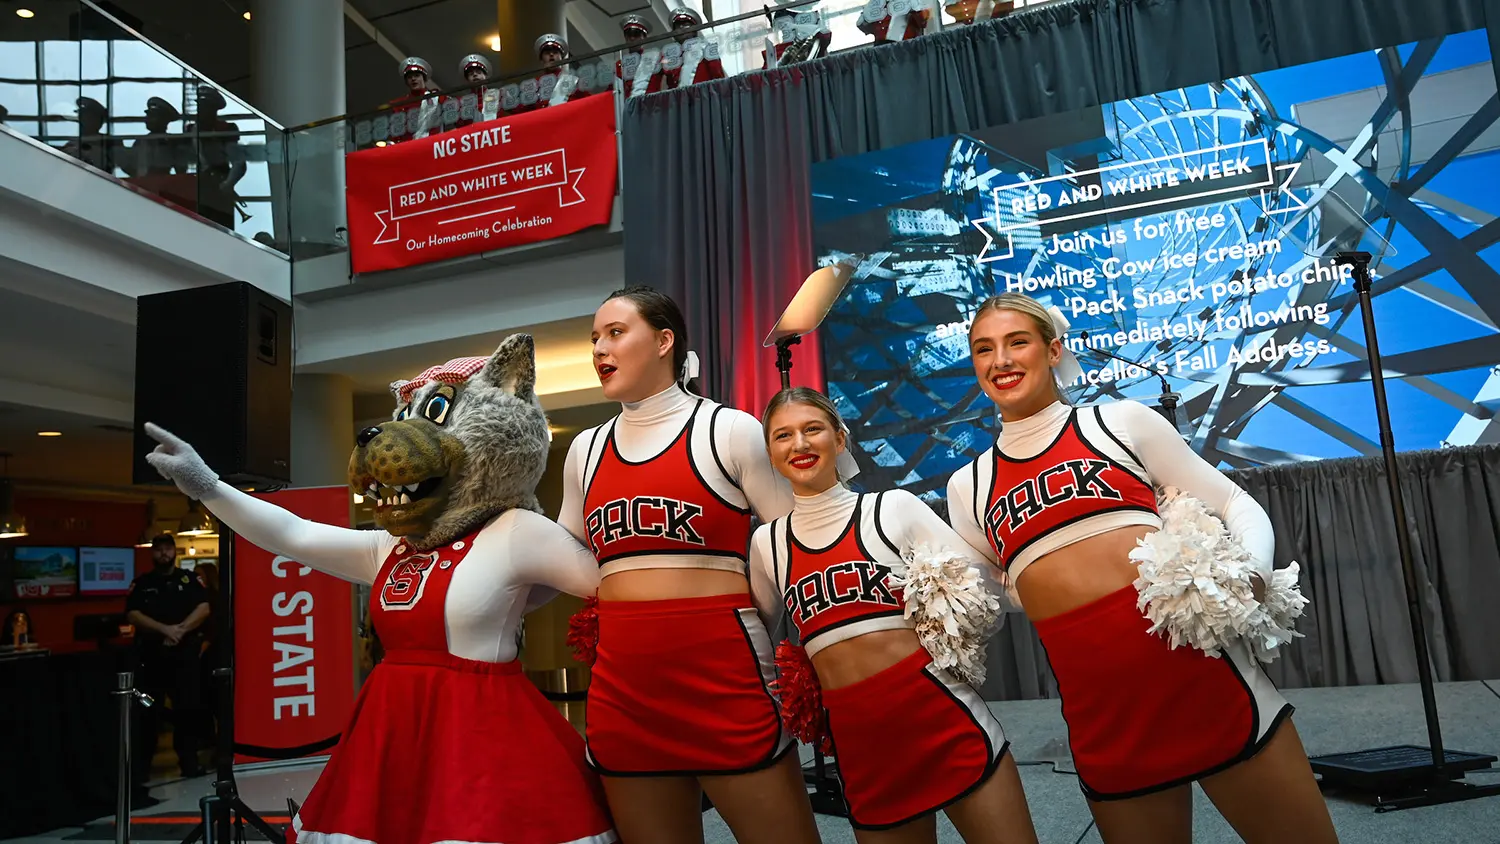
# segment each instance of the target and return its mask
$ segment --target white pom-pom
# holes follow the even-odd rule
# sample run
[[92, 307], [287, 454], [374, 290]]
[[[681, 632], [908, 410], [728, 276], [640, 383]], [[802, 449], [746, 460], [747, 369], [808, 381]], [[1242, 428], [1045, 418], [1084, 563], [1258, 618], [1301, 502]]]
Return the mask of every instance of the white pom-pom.
[[1290, 629], [1306, 602], [1296, 587], [1298, 571], [1296, 564], [1274, 573], [1263, 603], [1255, 599], [1252, 583], [1253, 566], [1249, 554], [1202, 501], [1173, 488], [1162, 489], [1159, 509], [1163, 528], [1144, 537], [1129, 556], [1138, 563], [1138, 606], [1152, 624], [1150, 632], [1163, 634], [1172, 649], [1187, 644], [1218, 658], [1227, 642], [1243, 638], [1260, 661], [1272, 662], [1276, 648], [1299, 635]]
[[1293, 561], [1287, 567], [1274, 571], [1271, 582], [1267, 586], [1263, 600], [1252, 618], [1246, 637], [1252, 653], [1259, 662], [1269, 663], [1274, 661], [1278, 647], [1304, 635], [1293, 629], [1295, 620], [1301, 616], [1308, 601], [1300, 592], [1298, 585], [1300, 570], [1298, 563]]
[[945, 548], [934, 550], [924, 544], [911, 549], [903, 559], [904, 565], [893, 567], [891, 582], [903, 590], [906, 617], [913, 620], [919, 639], [938, 668], [951, 670], [972, 684], [981, 685], [985, 676], [985, 655], [984, 634], [995, 622], [1001, 610], [999, 599], [981, 582], [981, 576], [968, 559]]

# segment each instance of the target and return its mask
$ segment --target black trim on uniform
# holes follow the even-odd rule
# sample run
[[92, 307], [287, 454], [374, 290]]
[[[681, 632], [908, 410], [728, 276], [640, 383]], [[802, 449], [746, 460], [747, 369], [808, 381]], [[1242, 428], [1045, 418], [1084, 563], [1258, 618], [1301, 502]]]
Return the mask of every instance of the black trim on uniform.
[[[1084, 436], [1080, 427], [1075, 431], [1081, 443], [1102, 460], [1130, 476], [1149, 489], [1153, 486], [1150, 481], [1102, 452]], [[1105, 435], [1125, 452], [1141, 469], [1143, 473], [1147, 471], [1143, 463], [1138, 456], [1114, 435], [1103, 422], [1096, 405], [1095, 409], [1096, 421]], [[1155, 497], [1153, 492], [1153, 501]]]
[[[612, 447], [616, 458], [624, 465], [636, 467], [648, 464], [670, 452], [690, 431], [697, 414], [697, 405], [690, 414], [687, 421], [683, 427], [664, 449], [652, 456], [638, 461], [632, 461], [623, 457], [615, 443], [614, 436], [614, 427], [612, 426], [609, 438], [605, 445]], [[703, 400], [699, 399], [700, 406]], [[691, 455], [691, 448], [688, 453]]]
[[681, 549], [660, 549], [645, 551], [624, 552], [603, 558], [599, 558], [598, 563], [601, 567], [609, 562], [630, 557], [653, 556], [701, 556], [707, 558], [735, 559], [741, 562], [748, 562], [748, 553], [740, 553], [716, 551], [712, 553], [707, 553], [701, 548], [685, 548]]
[[[692, 444], [692, 430], [696, 425], [701, 405], [704, 400], [700, 400], [700, 407], [695, 407], [687, 428], [686, 458], [690, 468], [698, 482], [710, 496], [724, 506], [741, 515], [751, 515], [752, 511], [748, 506], [741, 507], [726, 500], [720, 495], [707, 480], [696, 464]], [[712, 438], [712, 431], [710, 431], [710, 450], [713, 454], [715, 461], [718, 462], [718, 456], [713, 447]], [[740, 488], [728, 476], [726, 471], [723, 476], [738, 490]]]
[[994, 747], [990, 735], [979, 722], [970, 708], [949, 689], [945, 683], [931, 672], [931, 664], [922, 668], [921, 673], [957, 706], [983, 738], [988, 756], [988, 761], [975, 781], [957, 794], [952, 796], [929, 808], [897, 821], [880, 824], [866, 824], [855, 820], [851, 811], [849, 820], [853, 828], [873, 831], [895, 828], [942, 810], [965, 798], [984, 785], [993, 775], [1010, 750], [1011, 743], [1007, 739], [998, 750]]
[[1069, 418], [1067, 423], [1060, 427], [1059, 431], [1051, 443], [1031, 457], [1027, 458], [1013, 458], [1006, 455], [997, 445], [992, 448], [998, 457], [1012, 463], [1022, 463], [1029, 462], [1046, 453], [1056, 446], [1064, 434], [1075, 421], [1078, 409], [1074, 408], [1069, 413]]
[[724, 478], [737, 490], [744, 494], [743, 487], [728, 471], [717, 450], [716, 424], [718, 413], [725, 408], [717, 403], [710, 414], [709, 429], [709, 446], [716, 465]]
[[[992, 447], [983, 453], [972, 463], [973, 469], [972, 492], [974, 521], [977, 526], [986, 531], [985, 520], [981, 512], [979, 501], [979, 466], [980, 460], [986, 458], [994, 448]], [[993, 495], [993, 471], [989, 494]]]
[[1254, 741], [1233, 757], [1219, 764], [1199, 772], [1164, 783], [1145, 787], [1128, 792], [1114, 794], [1099, 792], [1088, 786], [1079, 773], [1079, 787], [1087, 798], [1096, 802], [1105, 802], [1129, 799], [1159, 792], [1197, 781], [1228, 769], [1257, 755], [1274, 737], [1285, 720], [1293, 714], [1295, 708], [1289, 701], [1281, 707], [1273, 718], [1265, 735]]
[[1096, 423], [1108, 438], [1121, 448], [1124, 453], [1145, 470], [1144, 463], [1136, 453], [1113, 433], [1103, 419], [1101, 407], [1097, 405], [1093, 407]]
[[893, 552], [898, 560], [902, 559], [902, 553], [890, 539], [886, 534], [883, 528], [881, 513], [881, 509], [883, 502], [883, 496], [889, 491], [886, 490], [876, 494], [876, 500], [874, 510], [874, 520], [876, 533], [884, 544]]
[[590, 768], [602, 776], [622, 778], [660, 777], [679, 776], [688, 777], [711, 776], [731, 776], [752, 773], [772, 767], [797, 746], [797, 742], [791, 741], [769, 760], [746, 768], [727, 770], [704, 769], [700, 770], [660, 771], [616, 771], [602, 767], [591, 754], [587, 756], [586, 761]]
[[1008, 559], [1002, 561], [1002, 570], [1008, 570], [1009, 566], [1025, 549], [1065, 527], [1099, 516], [1117, 512], [1146, 512], [1160, 516], [1155, 507], [1147, 507], [1131, 504], [1125, 504], [1120, 506], [1095, 510], [1060, 522], [1047, 530], [1035, 536], [1023, 543], [1008, 554]]
[[[602, 425], [596, 426], [593, 430], [585, 456], [585, 463], [583, 469], [588, 481], [583, 486], [583, 499], [579, 506], [582, 506], [586, 529], [587, 515], [586, 502], [597, 476], [598, 461], [602, 459], [605, 448], [608, 444], [618, 417], [617, 417]], [[598, 440], [600, 431], [605, 425], [609, 426], [611, 433], [606, 437], [605, 444], [600, 446], [600, 452], [597, 460], [593, 454], [594, 445]]]
[[[836, 538], [827, 546], [820, 548], [811, 548], [801, 542], [796, 536], [791, 524], [792, 513], [786, 516], [788, 536], [796, 548], [806, 553], [815, 555], [826, 553], [835, 548], [847, 538], [852, 528], [856, 530], [860, 520], [862, 500], [863, 496], [858, 496], [852, 514]], [[861, 542], [861, 553], [866, 553]]]
[[[801, 643], [805, 646], [824, 634], [836, 629], [869, 620], [890, 617], [899, 617], [905, 614], [904, 608], [898, 608], [890, 610], [874, 612], [832, 623], [822, 627]], [[801, 631], [799, 627], [799, 636]]]

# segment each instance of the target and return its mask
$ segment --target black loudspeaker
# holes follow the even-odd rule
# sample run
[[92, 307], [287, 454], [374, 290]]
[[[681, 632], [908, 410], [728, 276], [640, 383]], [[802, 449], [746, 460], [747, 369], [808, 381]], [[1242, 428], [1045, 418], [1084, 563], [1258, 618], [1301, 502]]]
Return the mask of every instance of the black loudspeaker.
[[133, 481], [138, 484], [166, 483], [144, 458], [157, 444], [143, 431], [146, 421], [155, 423], [188, 441], [225, 483], [245, 487], [285, 486], [291, 480], [292, 307], [248, 283], [236, 282], [139, 297], [138, 302], [134, 416], [135, 423]]

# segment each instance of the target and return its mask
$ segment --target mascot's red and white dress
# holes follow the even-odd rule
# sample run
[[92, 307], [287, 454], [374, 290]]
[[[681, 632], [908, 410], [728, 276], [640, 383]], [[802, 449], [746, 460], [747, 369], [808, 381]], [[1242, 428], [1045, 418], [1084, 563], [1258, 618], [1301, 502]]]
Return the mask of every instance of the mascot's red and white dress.
[[[517, 658], [517, 633], [524, 614], [562, 592], [588, 597], [597, 591], [598, 572], [594, 557], [559, 525], [528, 509], [506, 509], [467, 535], [422, 552], [384, 530], [352, 530], [311, 522], [220, 482], [188, 444], [149, 424], [147, 429], [162, 445], [148, 457], [154, 466], [243, 537], [270, 552], [343, 579], [371, 585], [371, 615], [386, 656], [363, 685], [343, 737], [287, 833], [293, 844], [609, 844], [618, 840], [595, 774], [587, 768], [582, 738], [524, 676]], [[482, 358], [434, 368], [409, 386], [423, 396], [424, 379], [460, 384], [485, 362]], [[525, 432], [546, 431], [539, 405]], [[383, 447], [368, 431], [361, 435], [361, 447]], [[431, 402], [452, 398], [434, 393]]]

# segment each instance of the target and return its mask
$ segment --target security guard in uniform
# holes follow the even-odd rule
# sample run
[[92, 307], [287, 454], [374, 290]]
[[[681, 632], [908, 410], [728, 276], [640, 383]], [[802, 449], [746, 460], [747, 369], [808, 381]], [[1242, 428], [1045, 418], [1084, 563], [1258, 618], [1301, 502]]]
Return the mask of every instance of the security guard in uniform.
[[206, 725], [201, 682], [201, 656], [204, 642], [201, 627], [211, 614], [207, 591], [192, 573], [176, 567], [176, 541], [169, 535], [158, 535], [151, 543], [153, 570], [134, 579], [126, 603], [127, 620], [134, 626], [138, 663], [136, 686], [156, 701], [152, 707], [139, 707], [136, 733], [133, 739], [133, 779], [139, 789], [147, 780], [158, 737], [162, 712], [170, 699], [169, 717], [173, 723], [173, 742], [183, 777], [199, 777], [205, 772], [198, 760], [198, 751]]

